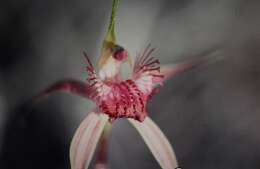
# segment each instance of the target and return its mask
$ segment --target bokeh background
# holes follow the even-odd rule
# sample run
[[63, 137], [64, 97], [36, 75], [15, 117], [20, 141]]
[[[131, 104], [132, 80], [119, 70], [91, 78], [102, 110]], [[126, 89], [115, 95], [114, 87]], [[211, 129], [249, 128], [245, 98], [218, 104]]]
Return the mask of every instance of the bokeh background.
[[[184, 169], [260, 169], [260, 136], [259, 131], [260, 103], [260, 1], [255, 0], [122, 0], [119, 7], [117, 30], [119, 43], [126, 47], [133, 57], [149, 43], [157, 47], [156, 57], [160, 58], [162, 63], [177, 63], [207, 57], [212, 57], [214, 61], [181, 74], [168, 81], [149, 106], [150, 115], [165, 133], [174, 147], [180, 166]], [[81, 80], [86, 78], [84, 59], [82, 52], [86, 51], [94, 62], [97, 60], [109, 20], [111, 1], [103, 0], [76, 0], [72, 1], [64, 0], [59, 1], [47, 0], [11, 0], [0, 2], [0, 43], [0, 169], [69, 169], [69, 144], [74, 132], [89, 110], [93, 109], [94, 104], [80, 97], [61, 93], [56, 94], [37, 104], [28, 104], [28, 100], [46, 87], [59, 79], [70, 78]], [[135, 130], [124, 120], [118, 120], [115, 124], [110, 141], [109, 163], [110, 169], [157, 169], [159, 166]]]

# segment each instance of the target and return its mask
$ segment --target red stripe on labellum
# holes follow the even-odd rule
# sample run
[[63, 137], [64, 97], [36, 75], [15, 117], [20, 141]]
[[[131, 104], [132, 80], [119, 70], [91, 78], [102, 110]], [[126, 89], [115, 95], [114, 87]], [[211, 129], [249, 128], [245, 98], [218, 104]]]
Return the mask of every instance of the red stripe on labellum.
[[107, 95], [105, 98], [101, 98], [102, 100], [99, 105], [99, 108], [112, 119], [123, 118], [131, 118], [135, 119], [139, 121], [143, 121], [147, 114], [145, 107], [147, 100], [148, 96], [144, 95], [137, 87], [133, 80], [127, 80], [113, 85], [112, 88], [112, 93]]

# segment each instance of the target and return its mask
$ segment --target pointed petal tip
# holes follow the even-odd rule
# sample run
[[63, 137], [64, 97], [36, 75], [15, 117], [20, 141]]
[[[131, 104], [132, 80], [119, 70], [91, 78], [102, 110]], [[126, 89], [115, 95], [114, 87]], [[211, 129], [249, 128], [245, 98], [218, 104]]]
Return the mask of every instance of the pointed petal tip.
[[77, 80], [69, 79], [64, 79], [66, 80], [61, 80], [49, 86], [41, 92], [35, 96], [30, 100], [35, 103], [36, 103], [40, 101], [50, 95], [57, 92], [64, 92], [68, 93], [73, 94], [87, 98], [89, 98], [90, 91], [89, 91], [86, 83]]
[[70, 158], [71, 168], [74, 169], [83, 169], [88, 167], [93, 156], [98, 143], [100, 137], [108, 120], [107, 116], [103, 114], [98, 114], [94, 112], [90, 112], [80, 125], [76, 131], [71, 142], [70, 151]]
[[156, 124], [148, 117], [146, 117], [144, 121], [141, 123], [137, 121], [132, 119], [128, 119], [130, 122], [137, 130], [144, 140], [150, 150], [155, 158], [163, 169], [174, 169], [178, 167], [178, 165], [176, 157], [174, 152], [169, 142], [166, 137]]

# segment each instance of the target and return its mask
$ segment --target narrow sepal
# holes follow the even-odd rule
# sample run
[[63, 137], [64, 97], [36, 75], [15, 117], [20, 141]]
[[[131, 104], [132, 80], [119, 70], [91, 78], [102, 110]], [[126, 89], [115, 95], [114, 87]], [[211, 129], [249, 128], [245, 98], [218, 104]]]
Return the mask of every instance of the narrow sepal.
[[162, 76], [164, 77], [160, 79], [156, 82], [158, 83], [159, 81], [163, 82], [169, 79], [170, 78], [175, 76], [181, 73], [189, 70], [199, 65], [201, 64], [199, 63], [203, 63], [199, 61], [197, 62], [182, 63], [178, 64], [162, 65], [161, 68], [160, 72]]
[[99, 113], [92, 112], [87, 115], [87, 116], [80, 125], [78, 129], [76, 131], [74, 136], [73, 137], [70, 148], [70, 156], [71, 168], [74, 169], [83, 169], [88, 168], [89, 165], [102, 133], [104, 129], [105, 125], [108, 121], [108, 119], [107, 115]]
[[148, 117], [146, 117], [144, 121], [141, 123], [135, 120], [131, 119], [129, 119], [130, 123], [134, 126], [142, 137], [155, 158], [163, 169], [174, 169], [178, 166], [176, 157], [174, 152], [169, 142], [166, 137], [156, 124]]
[[35, 96], [33, 100], [35, 101], [39, 100], [56, 92], [65, 92], [78, 95], [83, 97], [87, 97], [88, 98], [90, 93], [90, 89], [89, 89], [88, 85], [80, 81], [74, 80], [61, 80], [51, 85], [44, 90], [36, 96]]
[[213, 46], [213, 47], [206, 50], [199, 54], [201, 57], [195, 60], [177, 64], [162, 65], [161, 68], [161, 73], [164, 77], [165, 78], [159, 80], [163, 80], [160, 82], [163, 82], [168, 79], [183, 72], [187, 71], [193, 68], [200, 66], [211, 64], [223, 59], [222, 57], [217, 57], [213, 54], [215, 53], [222, 47], [218, 45], [217, 46]]

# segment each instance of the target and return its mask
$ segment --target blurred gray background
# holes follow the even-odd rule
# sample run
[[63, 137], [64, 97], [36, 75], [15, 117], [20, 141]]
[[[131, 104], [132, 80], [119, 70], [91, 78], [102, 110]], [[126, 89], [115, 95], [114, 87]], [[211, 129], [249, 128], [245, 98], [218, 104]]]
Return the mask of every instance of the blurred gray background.
[[[159, 94], [155, 97], [148, 108], [150, 115], [166, 134], [175, 150], [180, 166], [184, 169], [260, 169], [260, 136], [259, 132], [260, 106], [260, 58], [260, 1], [256, 0], [128, 0], [122, 0], [120, 4], [117, 23], [118, 42], [127, 48], [133, 57], [149, 43], [157, 47], [156, 57], [160, 59], [162, 63], [177, 63], [201, 58], [206, 56], [220, 59], [211, 63], [180, 74], [166, 83]], [[89, 101], [77, 96], [59, 93], [36, 105], [26, 104], [29, 99], [49, 85], [60, 79], [71, 78], [82, 80], [86, 78], [84, 59], [82, 52], [86, 51], [95, 63], [99, 55], [102, 42], [109, 20], [111, 1], [105, 0], [77, 0], [73, 1], [33, 0], [11, 0], [0, 2], [0, 35], [1, 39], [0, 70], [0, 169], [60, 169], [69, 168], [69, 144], [74, 132], [87, 113], [95, 105]], [[111, 169], [157, 169], [159, 166], [135, 130], [124, 120], [117, 120], [110, 141], [109, 164]]]

